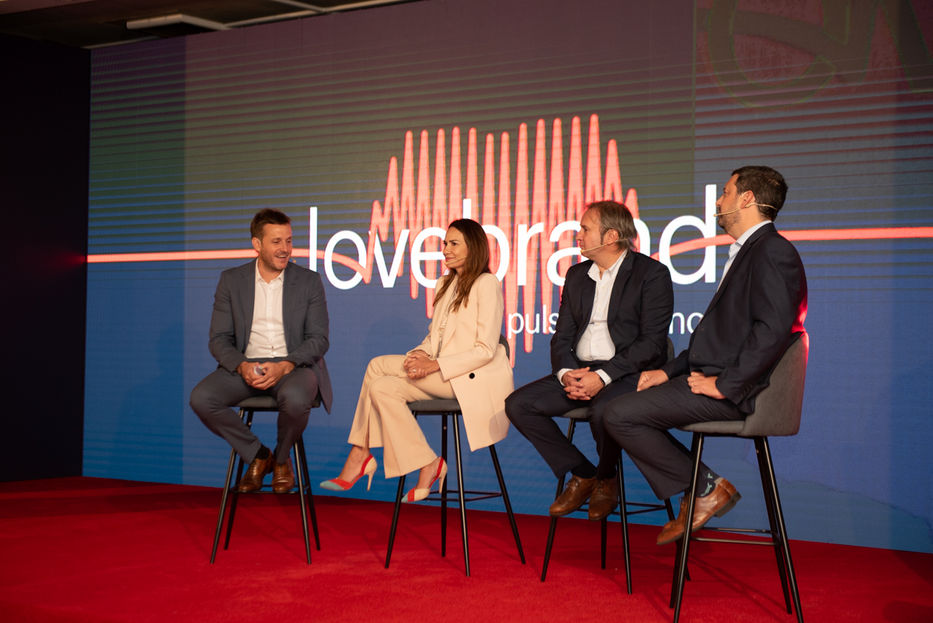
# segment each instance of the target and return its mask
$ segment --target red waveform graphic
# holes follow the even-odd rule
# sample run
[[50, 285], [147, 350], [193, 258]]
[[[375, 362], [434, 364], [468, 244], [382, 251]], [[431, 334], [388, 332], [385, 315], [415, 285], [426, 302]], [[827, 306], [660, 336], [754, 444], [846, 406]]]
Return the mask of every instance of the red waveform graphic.
[[[465, 188], [461, 176], [461, 136], [459, 128], [453, 128], [450, 135], [450, 163], [447, 167], [447, 138], [444, 129], [436, 131], [433, 172], [429, 161], [430, 137], [426, 129], [420, 132], [416, 166], [413, 132], [405, 133], [400, 175], [397, 157], [390, 158], [384, 202], [373, 201], [370, 225], [370, 236], [362, 279], [368, 284], [372, 277], [376, 238], [385, 243], [391, 235], [397, 247], [402, 229], [416, 233], [430, 226], [445, 229], [449, 222], [462, 216], [465, 198], [473, 208], [472, 217], [484, 225], [494, 225], [508, 236], [507, 268], [503, 280], [506, 318], [518, 311], [520, 298], [522, 313], [538, 324], [540, 333], [550, 333], [549, 315], [555, 311], [553, 286], [547, 276], [546, 261], [556, 251], [575, 246], [573, 231], [566, 231], [553, 243], [547, 235], [560, 222], [579, 220], [588, 202], [609, 199], [625, 203], [638, 219], [638, 198], [634, 188], [623, 194], [616, 140], [608, 141], [603, 170], [598, 115], [590, 115], [585, 140], [579, 116], [571, 119], [569, 161], [565, 175], [562, 120], [553, 119], [549, 142], [545, 119], [537, 120], [533, 142], [530, 147], [527, 123], [518, 127], [514, 179], [514, 209], [510, 153], [512, 137], [505, 131], [498, 138], [491, 134], [484, 136], [482, 159], [482, 191], [478, 186], [480, 159], [477, 132], [473, 127], [467, 132]], [[495, 271], [503, 261], [503, 249], [491, 239], [491, 269]], [[430, 261], [425, 268], [427, 279], [438, 278], [438, 264]], [[524, 331], [524, 351], [531, 352], [534, 337], [532, 331]], [[420, 284], [410, 273], [410, 296], [417, 299]], [[573, 260], [568, 256], [558, 261], [558, 272], [563, 275]], [[425, 251], [439, 251], [439, 240], [432, 238], [425, 243]], [[433, 291], [426, 291], [426, 315], [432, 315]], [[545, 226], [533, 235], [522, 234], [538, 222]], [[514, 335], [509, 332], [510, 347], [514, 354]], [[540, 300], [540, 314], [535, 313], [536, 302]]]
[[[473, 127], [466, 134], [465, 167], [460, 128], [435, 132], [432, 165], [430, 133], [426, 130], [419, 132], [416, 158], [414, 133], [405, 132], [400, 169], [397, 156], [389, 159], [384, 200], [373, 201], [364, 261], [362, 240], [358, 240], [359, 259], [317, 248], [316, 232], [310, 249], [294, 249], [294, 256], [322, 259], [348, 267], [368, 284], [372, 281], [377, 243], [382, 262], [382, 244], [391, 239], [397, 254], [427, 227], [443, 230], [469, 206], [469, 216], [484, 225], [496, 227], [490, 236], [491, 268], [503, 279], [506, 322], [519, 315], [523, 328], [505, 327], [514, 364], [516, 334], [522, 333], [524, 352], [531, 352], [535, 333], [549, 334], [559, 298], [548, 272], [548, 265], [560, 275], [565, 274], [577, 253], [567, 251], [575, 246], [574, 231], [565, 225], [580, 219], [587, 203], [607, 199], [624, 202], [636, 219], [640, 216], [636, 189], [623, 190], [617, 143], [610, 138], [602, 155], [598, 115], [591, 115], [584, 135], [579, 116], [571, 119], [566, 168], [563, 125], [559, 117], [550, 123], [538, 118], [531, 138], [527, 124], [521, 124], [515, 137], [504, 131], [497, 137], [490, 133], [481, 138]], [[789, 239], [795, 241], [933, 238], [933, 227], [894, 227], [886, 228], [803, 230], [781, 232]], [[102, 254], [89, 254], [88, 263], [183, 261], [256, 257], [253, 248], [230, 250]], [[669, 256], [711, 246], [728, 245], [733, 240], [725, 234], [670, 245]], [[436, 261], [419, 261], [427, 281], [440, 278], [441, 264]], [[421, 252], [439, 251], [441, 240], [436, 236], [427, 236]], [[409, 295], [416, 300], [421, 286], [411, 265]], [[425, 290], [425, 314], [432, 317], [434, 289]], [[403, 275], [404, 261], [393, 261], [397, 278]]]

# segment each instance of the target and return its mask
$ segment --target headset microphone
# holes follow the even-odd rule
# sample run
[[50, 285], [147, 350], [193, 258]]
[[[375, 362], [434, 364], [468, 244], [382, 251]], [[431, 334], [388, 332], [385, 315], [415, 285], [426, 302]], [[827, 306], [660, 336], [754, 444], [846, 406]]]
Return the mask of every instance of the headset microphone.
[[745, 207], [745, 206], [726, 212], [720, 212], [714, 213], [714, 217], [718, 217], [734, 213], [739, 211]]
[[593, 247], [585, 249], [580, 249], [580, 253], [582, 254], [588, 252], [604, 247], [610, 244], [615, 244], [612, 242], [608, 243], [606, 243]]
[[731, 214], [747, 207], [752, 206], [757, 206], [769, 208], [774, 208], [769, 204], [762, 204], [755, 202], [751, 202], [740, 207], [730, 211], [726, 212], [720, 212], [714, 213], [715, 217]]

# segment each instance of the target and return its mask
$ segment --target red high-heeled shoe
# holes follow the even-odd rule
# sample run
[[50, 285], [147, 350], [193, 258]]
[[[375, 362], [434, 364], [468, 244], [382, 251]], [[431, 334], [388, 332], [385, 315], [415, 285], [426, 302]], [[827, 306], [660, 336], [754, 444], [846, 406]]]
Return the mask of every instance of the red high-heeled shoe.
[[377, 462], [373, 455], [369, 455], [361, 467], [360, 471], [352, 480], [348, 481], [338, 478], [330, 479], [320, 483], [321, 488], [332, 491], [349, 491], [364, 475], [368, 476], [367, 492], [370, 490], [373, 477], [377, 469]]
[[441, 490], [448, 471], [447, 463], [441, 457], [436, 472], [433, 478], [426, 488], [411, 488], [402, 499], [402, 503], [408, 503], [420, 501], [427, 498], [433, 485], [438, 481], [438, 492], [442, 491]]

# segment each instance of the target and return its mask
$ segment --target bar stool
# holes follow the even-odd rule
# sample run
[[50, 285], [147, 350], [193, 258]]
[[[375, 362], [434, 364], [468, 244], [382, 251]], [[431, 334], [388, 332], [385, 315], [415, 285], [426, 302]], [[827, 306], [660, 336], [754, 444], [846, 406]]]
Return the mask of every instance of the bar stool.
[[[621, 452], [617, 464], [617, 475], [619, 499], [619, 510], [612, 513], [619, 516], [622, 535], [624, 561], [628, 594], [632, 594], [632, 586], [630, 562], [630, 552], [628, 526], [628, 516], [661, 510], [666, 510], [669, 520], [674, 518], [673, 512], [670, 501], [666, 499], [663, 503], [652, 503], [630, 502], [626, 501], [622, 457]], [[589, 422], [588, 407], [574, 408], [560, 416], [568, 419], [567, 439], [572, 442], [577, 422]], [[547, 543], [542, 567], [541, 582], [545, 581], [557, 525], [558, 517], [551, 517]], [[607, 526], [608, 518], [602, 518], [601, 523], [601, 568], [606, 569], [607, 535]], [[565, 476], [559, 479], [555, 498], [562, 493], [565, 482]], [[584, 504], [577, 512], [588, 510], [588, 505]], [[631, 506], [636, 510], [628, 510]]]
[[[311, 555], [308, 525], [308, 517], [310, 514], [316, 549], [321, 550], [313, 496], [310, 486], [306, 455], [303, 440], [303, 436], [299, 436], [293, 447], [295, 472], [307, 562], [311, 565]], [[240, 458], [237, 465], [236, 475], [233, 479], [233, 466], [237, 456], [235, 451], [231, 450], [210, 559], [212, 565], [216, 556], [225, 513], [227, 509], [229, 493], [232, 493], [224, 546], [225, 551], [229, 545], [238, 499], [240, 494], [236, 486], [242, 475], [245, 462]], [[249, 428], [251, 428], [254, 412], [278, 412], [278, 406], [275, 398], [271, 396], [256, 396], [245, 399], [238, 404], [239, 414]], [[312, 408], [321, 405], [318, 397], [312, 404]], [[263, 489], [269, 486], [264, 484]]]
[[[693, 472], [687, 500], [686, 517], [692, 517], [700, 464], [705, 436], [754, 439], [760, 476], [770, 525], [769, 529], [703, 528], [712, 531], [769, 534], [774, 551], [788, 615], [796, 611], [798, 623], [803, 623], [799, 593], [795, 574], [768, 441], [768, 436], [788, 436], [798, 434], [800, 423], [810, 338], [802, 331], [795, 338], [772, 370], [768, 386], [756, 397], [755, 411], [740, 421], [705, 422], [688, 425], [679, 429], [693, 433], [691, 453], [693, 461]], [[674, 622], [678, 622], [682, 602], [685, 574], [691, 540], [767, 545], [767, 541], [693, 537], [682, 538], [675, 564], [670, 606], [674, 608]]]
[[[409, 406], [415, 416], [434, 415], [441, 415], [442, 429], [442, 448], [441, 455], [447, 462], [448, 417], [453, 417], [454, 447], [455, 446], [458, 488], [454, 490], [450, 490], [446, 479], [440, 494], [433, 494], [426, 499], [441, 502], [441, 555], [446, 557], [446, 537], [448, 493], [456, 493], [460, 511], [460, 517], [466, 576], [470, 576], [470, 569], [468, 531], [465, 505], [469, 502], [497, 497], [502, 497], [522, 564], [526, 563], [516, 523], [494, 444], [488, 447], [496, 473], [499, 485], [499, 491], [478, 491], [465, 489], [463, 476], [460, 433], [459, 429], [462, 413], [456, 400], [435, 399], [411, 402]], [[406, 476], [402, 475], [399, 480], [388, 544], [385, 567], [389, 567], [405, 485]]]
[[[499, 487], [499, 491], [484, 491], [466, 490], [464, 485], [461, 448], [460, 423], [462, 416], [461, 407], [456, 399], [431, 399], [409, 402], [408, 406], [414, 416], [441, 415], [441, 456], [446, 462], [448, 454], [448, 418], [452, 418], [457, 472], [457, 490], [449, 490], [446, 478], [440, 494], [433, 494], [426, 499], [441, 502], [441, 555], [446, 557], [446, 538], [448, 493], [456, 493], [460, 511], [460, 518], [466, 576], [470, 576], [470, 566], [466, 503], [496, 497], [502, 497], [521, 562], [525, 565], [525, 559], [516, 522], [509, 498], [494, 443], [488, 447], [497, 476]], [[389, 538], [385, 564], [385, 568], [389, 567], [405, 485], [406, 476], [402, 475], [399, 480]], [[499, 342], [505, 345], [507, 356], [509, 346], [502, 335]]]

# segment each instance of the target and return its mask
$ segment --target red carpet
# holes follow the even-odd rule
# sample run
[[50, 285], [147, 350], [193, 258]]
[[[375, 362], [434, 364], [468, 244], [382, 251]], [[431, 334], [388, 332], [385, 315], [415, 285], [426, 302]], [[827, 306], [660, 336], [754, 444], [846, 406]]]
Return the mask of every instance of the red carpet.
[[[243, 497], [229, 550], [221, 550], [214, 565], [208, 563], [220, 492], [215, 489], [85, 478], [0, 483], [0, 622], [313, 621], [570, 621], [603, 620], [661, 622], [670, 620], [669, 597], [673, 548], [653, 545], [657, 527], [635, 525], [632, 529], [634, 595], [626, 595], [618, 524], [610, 524], [608, 569], [599, 568], [599, 526], [584, 519], [561, 519], [546, 583], [539, 582], [548, 519], [537, 515], [517, 517], [528, 564], [520, 564], [504, 513], [469, 511], [472, 578], [464, 577], [458, 514], [450, 512], [447, 558], [439, 556], [438, 508], [426, 504], [403, 508], [390, 570], [383, 568], [392, 505], [316, 495], [322, 550], [312, 550], [312, 566], [305, 563], [296, 496], [263, 495]], [[794, 541], [792, 547], [806, 621], [933, 622], [933, 555]], [[771, 548], [698, 543], [691, 547], [691, 581], [687, 584], [682, 620], [704, 622], [749, 621], [795, 622], [785, 611]]]

